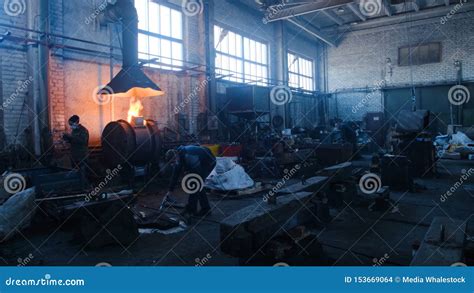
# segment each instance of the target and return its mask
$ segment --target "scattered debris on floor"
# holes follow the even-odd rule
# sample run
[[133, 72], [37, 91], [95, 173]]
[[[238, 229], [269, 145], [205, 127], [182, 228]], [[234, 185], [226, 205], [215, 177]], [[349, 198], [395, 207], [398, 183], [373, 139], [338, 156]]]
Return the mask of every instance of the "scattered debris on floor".
[[469, 159], [470, 156], [474, 155], [474, 140], [470, 139], [467, 135], [460, 131], [456, 133], [451, 135], [447, 135], [437, 136], [435, 141], [435, 145], [437, 148], [437, 152], [439, 157], [445, 159], [451, 159], [456, 160], [465, 159]]

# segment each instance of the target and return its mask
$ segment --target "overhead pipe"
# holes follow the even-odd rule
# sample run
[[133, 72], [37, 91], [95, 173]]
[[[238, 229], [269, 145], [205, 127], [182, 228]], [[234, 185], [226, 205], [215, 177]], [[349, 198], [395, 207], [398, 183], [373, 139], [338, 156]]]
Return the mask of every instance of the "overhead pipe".
[[[99, 55], [105, 58], [110, 58], [110, 54], [105, 52], [89, 49], [67, 45], [63, 45], [51, 43], [41, 42], [35, 39], [31, 39], [22, 37], [10, 36], [5, 36], [4, 39], [19, 42], [32, 42], [44, 44], [48, 44], [50, 48], [67, 49], [76, 51], [81, 52], [90, 53], [94, 53], [94, 57]], [[185, 61], [184, 64], [195, 65], [192, 68], [188, 67], [174, 65], [174, 67], [180, 68], [184, 71], [191, 71], [204, 73], [211, 74], [216, 68], [212, 66], [207, 65], [189, 61]], [[88, 44], [92, 44], [104, 47], [116, 49], [120, 49], [119, 47], [102, 44], [65, 36], [61, 35], [37, 31], [38, 30], [33, 30], [32, 32], [50, 37], [53, 37], [67, 40], [71, 40]], [[278, 85], [286, 81], [276, 79], [268, 78], [268, 85], [273, 86]], [[2, 24], [0, 22], [0, 27], [11, 28], [21, 30], [27, 32], [31, 30], [20, 27]], [[169, 64], [165, 64], [160, 62], [153, 62], [153, 64], [165, 66], [169, 66]], [[205, 67], [207, 71], [195, 69], [195, 67]], [[121, 60], [121, 56], [114, 54], [114, 59]], [[174, 72], [174, 74], [179, 74], [179, 72]]]

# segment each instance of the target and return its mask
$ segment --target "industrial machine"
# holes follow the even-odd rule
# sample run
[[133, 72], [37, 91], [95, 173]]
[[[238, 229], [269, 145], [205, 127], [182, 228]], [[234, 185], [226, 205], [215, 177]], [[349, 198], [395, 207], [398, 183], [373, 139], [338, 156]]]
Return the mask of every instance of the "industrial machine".
[[161, 153], [162, 143], [160, 131], [154, 120], [145, 120], [141, 117], [133, 119], [132, 123], [122, 120], [109, 123], [105, 128], [102, 135], [102, 143], [103, 153], [107, 164], [111, 167], [115, 167], [120, 164], [124, 167], [128, 167], [133, 170], [135, 175], [144, 175], [145, 170], [152, 164], [158, 164]]
[[386, 135], [387, 125], [385, 119], [384, 112], [368, 112], [364, 117], [365, 130], [376, 145], [375, 147], [373, 146], [369, 149], [373, 152], [377, 151], [385, 146]]
[[412, 175], [418, 177], [423, 177], [427, 175], [431, 175], [435, 173], [436, 152], [432, 140], [432, 135], [428, 130], [430, 122], [431, 111], [423, 110], [414, 111], [404, 110], [399, 113], [397, 121], [398, 121], [397, 129], [399, 142], [397, 150], [397, 154], [408, 157], [411, 162]]
[[236, 87], [229, 87], [226, 94], [228, 101], [226, 109], [231, 116], [229, 118], [230, 123], [229, 128], [234, 130], [231, 134], [231, 139], [247, 139], [259, 140], [261, 137], [270, 133], [271, 124], [270, 109], [270, 91], [267, 87], [251, 86], [238, 86]]

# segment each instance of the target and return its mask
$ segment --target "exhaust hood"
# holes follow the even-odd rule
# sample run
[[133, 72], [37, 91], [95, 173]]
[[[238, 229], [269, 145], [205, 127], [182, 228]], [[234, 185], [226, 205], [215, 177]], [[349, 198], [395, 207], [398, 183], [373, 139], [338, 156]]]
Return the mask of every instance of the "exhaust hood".
[[138, 14], [133, 2], [133, 0], [117, 0], [115, 5], [113, 5], [109, 12], [120, 19], [122, 24], [122, 56], [123, 60], [122, 69], [106, 86], [99, 90], [98, 95], [106, 95], [116, 97], [124, 97], [128, 98], [135, 97], [143, 98], [148, 97], [154, 97], [164, 95], [164, 93], [159, 86], [146, 76], [139, 64], [138, 55]]

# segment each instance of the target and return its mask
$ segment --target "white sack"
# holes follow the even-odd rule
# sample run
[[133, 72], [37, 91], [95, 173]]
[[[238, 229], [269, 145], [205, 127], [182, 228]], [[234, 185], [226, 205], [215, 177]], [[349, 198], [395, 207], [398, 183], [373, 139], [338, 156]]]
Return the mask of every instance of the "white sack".
[[228, 191], [235, 190], [240, 190], [252, 187], [254, 186], [254, 181], [250, 177], [245, 171], [243, 167], [233, 162], [232, 159], [224, 157], [217, 157], [216, 160], [216, 166], [206, 180], [206, 187], [216, 190]]
[[452, 139], [450, 141], [451, 144], [453, 144], [467, 146], [470, 144], [474, 144], [474, 141], [472, 140], [466, 135], [462, 132], [457, 132], [457, 133], [452, 135]]

